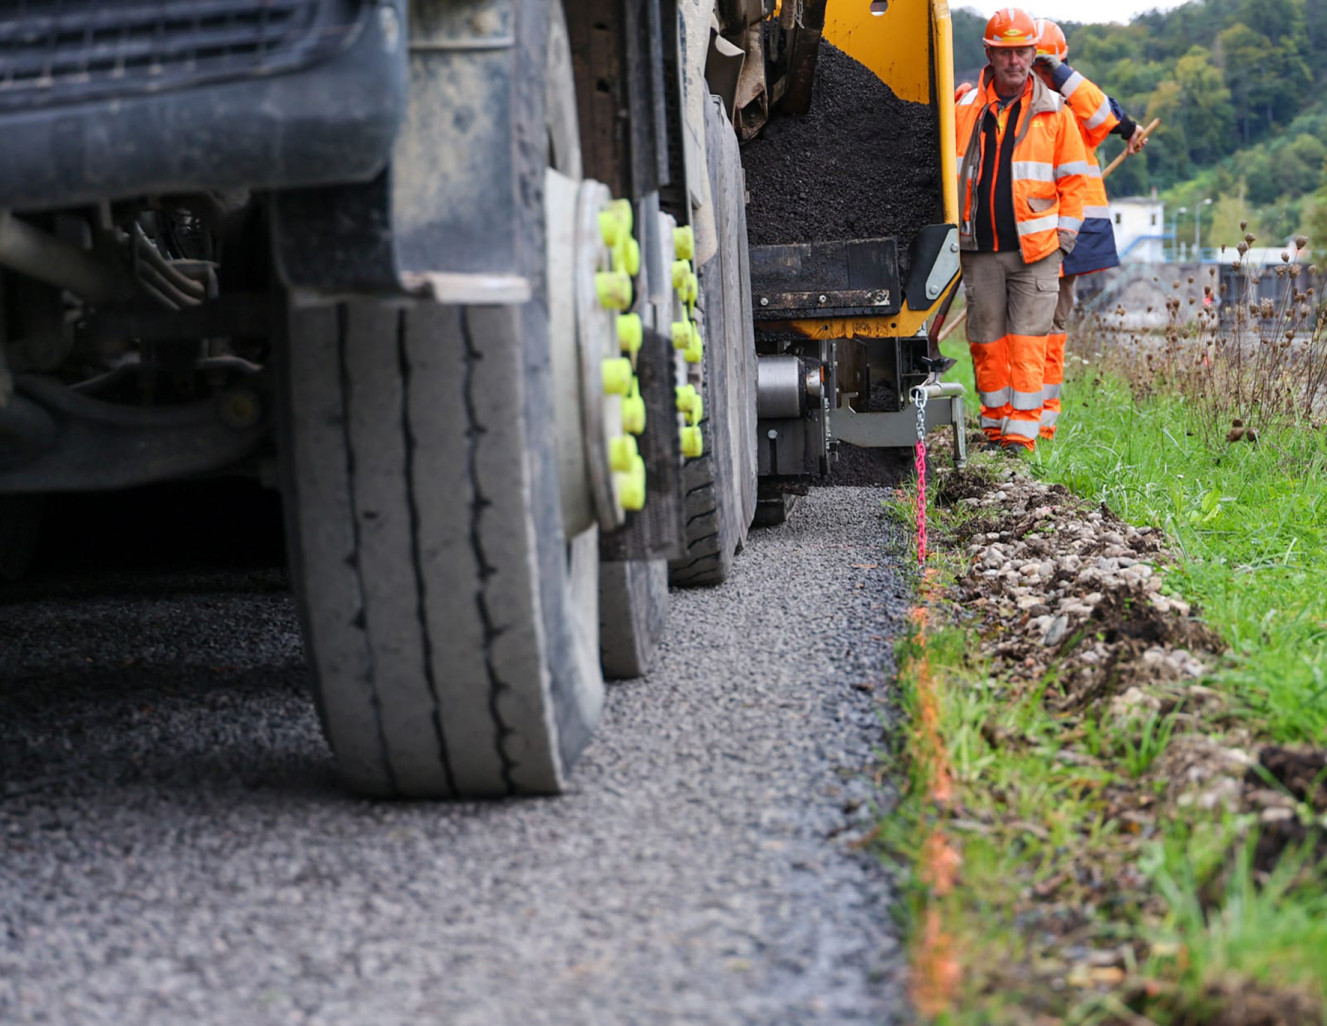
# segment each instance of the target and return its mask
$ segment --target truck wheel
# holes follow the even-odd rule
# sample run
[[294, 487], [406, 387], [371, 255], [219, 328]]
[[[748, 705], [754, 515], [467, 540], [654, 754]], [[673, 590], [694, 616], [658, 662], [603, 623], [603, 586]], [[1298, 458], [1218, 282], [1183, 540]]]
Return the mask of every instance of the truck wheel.
[[735, 553], [744, 542], [756, 507], [756, 418], [754, 389], [755, 359], [743, 181], [738, 143], [719, 96], [712, 96], [706, 108], [706, 149], [718, 244], [717, 253], [698, 268], [705, 340], [702, 387], [705, 415], [700, 424], [705, 444], [703, 456], [686, 460], [682, 473], [685, 491], [686, 553], [670, 564], [670, 582], [685, 586], [720, 584], [727, 578]]
[[[558, 792], [597, 722], [604, 694], [598, 662], [598, 529], [593, 526], [570, 537], [564, 533], [557, 467], [548, 304], [539, 296], [525, 306], [400, 305], [368, 299], [290, 310], [285, 353], [282, 423], [288, 542], [320, 715], [344, 779], [356, 792], [379, 796], [446, 797]], [[550, 24], [547, 134], [555, 157], [567, 110], [575, 111], [569, 60], [556, 62], [555, 46], [566, 41], [559, 13]], [[542, 224], [543, 200], [535, 189], [533, 220]]]
[[602, 562], [599, 575], [600, 635], [600, 651], [604, 676], [611, 679], [628, 679], [642, 676], [648, 671], [658, 639], [662, 636], [668, 610], [668, 572], [665, 560], [642, 561]]

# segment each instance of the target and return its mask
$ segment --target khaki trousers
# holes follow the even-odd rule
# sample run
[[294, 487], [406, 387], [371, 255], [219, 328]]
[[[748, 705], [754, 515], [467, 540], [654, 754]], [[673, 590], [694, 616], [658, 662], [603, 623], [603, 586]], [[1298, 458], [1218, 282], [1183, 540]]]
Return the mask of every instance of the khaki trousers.
[[1059, 279], [1059, 293], [1051, 331], [1048, 335], [1043, 380], [1043, 404], [1040, 423], [1040, 436], [1048, 439], [1054, 437], [1061, 410], [1061, 400], [1068, 321], [1073, 308], [1076, 275], [1065, 275]]
[[1024, 262], [1020, 251], [963, 252], [961, 262], [968, 307], [967, 332], [981, 406], [981, 426], [989, 439], [1008, 445], [1017, 444], [1032, 449], [1039, 432], [1044, 401], [1043, 390], [1047, 342], [1058, 302], [1061, 255], [1058, 251], [1030, 265]]

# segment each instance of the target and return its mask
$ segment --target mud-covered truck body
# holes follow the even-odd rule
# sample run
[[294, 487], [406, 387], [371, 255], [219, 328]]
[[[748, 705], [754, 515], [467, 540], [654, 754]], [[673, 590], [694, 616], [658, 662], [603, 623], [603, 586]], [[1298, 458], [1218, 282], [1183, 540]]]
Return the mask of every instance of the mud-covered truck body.
[[[890, 280], [891, 304], [859, 303], [854, 257], [846, 257], [848, 302], [810, 317], [791, 304], [759, 345], [741, 147], [781, 113], [810, 110], [821, 35], [834, 39], [860, 4], [737, 0], [485, 0], [184, 0], [115, 4], [73, 0], [0, 10], [0, 574], [22, 573], [46, 495], [217, 475], [250, 475], [281, 489], [291, 570], [321, 721], [347, 784], [364, 794], [442, 797], [556, 792], [596, 725], [608, 676], [640, 675], [664, 630], [669, 585], [722, 582], [757, 510], [761, 405], [814, 425], [826, 453], [845, 403], [835, 340], [868, 337], [896, 347], [900, 390], [914, 383], [920, 329], [954, 279], [946, 258], [902, 239], [912, 269]], [[939, 118], [949, 91], [948, 23], [943, 4], [898, 0], [875, 25], [893, 33]], [[768, 473], [804, 477], [825, 467], [773, 461]], [[799, 360], [793, 385], [763, 365]], [[800, 292], [830, 288], [802, 277]]]

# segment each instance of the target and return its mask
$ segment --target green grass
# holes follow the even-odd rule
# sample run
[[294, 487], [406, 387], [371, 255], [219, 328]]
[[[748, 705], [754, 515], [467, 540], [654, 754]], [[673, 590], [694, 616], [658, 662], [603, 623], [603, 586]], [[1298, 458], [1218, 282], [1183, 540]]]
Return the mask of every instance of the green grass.
[[[1243, 977], [1276, 987], [1327, 979], [1327, 891], [1321, 885], [1320, 869], [1315, 886], [1304, 886], [1310, 852], [1303, 850], [1287, 855], [1265, 879], [1256, 882], [1251, 863], [1257, 832], [1243, 832], [1238, 817], [1228, 817], [1220, 823], [1180, 822], [1161, 841], [1149, 847], [1142, 866], [1167, 904], [1167, 916], [1156, 932], [1159, 939], [1172, 941], [1157, 948], [1184, 951], [1187, 977], [1208, 982], [1235, 968]], [[1160, 970], [1169, 956], [1154, 956], [1155, 968]]]
[[1171, 396], [1135, 402], [1126, 381], [1097, 378], [1089, 384], [1080, 377], [1067, 384], [1060, 430], [1054, 443], [1040, 445], [1032, 466], [1040, 478], [1060, 482], [1087, 499], [1101, 501], [1129, 522], [1163, 527], [1181, 562], [1169, 581], [1188, 599], [1201, 605], [1203, 618], [1227, 639], [1234, 657], [1218, 678], [1275, 741], [1327, 743], [1327, 433], [1304, 427], [1264, 430], [1259, 443], [1222, 443], [1216, 451], [1201, 442], [1197, 412], [1188, 401]]
[[[1221, 443], [1214, 449], [1203, 442], [1207, 417], [1186, 398], [1172, 395], [1136, 401], [1127, 380], [1075, 371], [1071, 365], [1057, 439], [1039, 445], [1032, 463], [1038, 477], [1063, 484], [1082, 497], [1103, 502], [1128, 522], [1162, 527], [1182, 560], [1172, 586], [1202, 607], [1202, 617], [1228, 641], [1234, 658], [1219, 678], [1275, 741], [1327, 744], [1327, 432], [1304, 425], [1266, 426], [1258, 443]], [[960, 360], [951, 375], [974, 395], [971, 366], [960, 329], [944, 348]]]
[[[1043, 706], [1041, 688], [1015, 689], [993, 676], [966, 630], [945, 626], [926, 638], [926, 660], [939, 697], [940, 726], [958, 794], [948, 812], [929, 806], [916, 777], [896, 812], [882, 823], [882, 839], [895, 854], [915, 864], [931, 824], [945, 820], [964, 860], [955, 892], [942, 900], [944, 925], [955, 939], [965, 974], [954, 1009], [937, 1020], [949, 1023], [1132, 1022], [1121, 1003], [1127, 999], [1156, 1023], [1203, 1021], [1203, 1006], [1231, 988], [1306, 988], [1320, 996], [1327, 973], [1327, 874], [1305, 850], [1285, 856], [1269, 876], [1252, 872], [1258, 826], [1253, 817], [1173, 807], [1157, 818], [1153, 836], [1130, 835], [1112, 810], [1113, 795], [1146, 793], [1160, 783], [1148, 778], [1177, 731], [1175, 716], [1125, 721], [1089, 712], [1070, 722]], [[1213, 736], [1235, 727], [1238, 743], [1327, 742], [1327, 442], [1321, 430], [1264, 427], [1260, 443], [1207, 447], [1198, 409], [1176, 396], [1139, 400], [1123, 378], [1087, 378], [1081, 371], [1068, 380], [1061, 431], [1054, 443], [1040, 443], [1030, 469], [1136, 524], [1162, 527], [1179, 564], [1167, 577], [1167, 588], [1201, 607], [1201, 617], [1230, 643], [1231, 655], [1205, 683], [1228, 695], [1226, 711], [1197, 728]], [[1064, 985], [1076, 950], [1105, 948], [1136, 940], [1145, 952], [1121, 990]], [[915, 636], [899, 647], [900, 681], [906, 710], [915, 711], [920, 648]], [[973, 388], [961, 331], [945, 347], [961, 361], [952, 376]], [[916, 880], [908, 892], [912, 916], [929, 900]], [[1117, 888], [1084, 884], [1084, 869], [1108, 881], [1133, 881]], [[963, 557], [942, 551], [934, 559], [951, 575]], [[957, 508], [933, 512], [941, 524], [965, 513]], [[1056, 757], [1068, 748], [1093, 757], [1086, 762]], [[1157, 989], [1139, 998], [1139, 981]]]

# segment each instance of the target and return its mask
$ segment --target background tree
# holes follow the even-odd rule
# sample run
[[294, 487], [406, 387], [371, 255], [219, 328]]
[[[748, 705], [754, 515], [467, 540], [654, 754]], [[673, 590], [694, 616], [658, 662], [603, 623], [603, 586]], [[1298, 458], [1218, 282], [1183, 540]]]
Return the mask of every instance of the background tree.
[[1271, 41], [1242, 23], [1236, 23], [1217, 35], [1215, 53], [1231, 98], [1240, 129], [1241, 141], [1247, 145], [1255, 136], [1253, 121], [1257, 117], [1259, 129], [1264, 132], [1272, 126], [1262, 117], [1270, 92], [1277, 85], [1268, 68], [1268, 54], [1273, 48]]
[[1194, 46], [1175, 64], [1175, 83], [1179, 89], [1180, 102], [1177, 113], [1183, 126], [1191, 160], [1205, 164], [1235, 149], [1235, 136], [1232, 130], [1233, 113], [1229, 89], [1225, 85], [1220, 71], [1215, 65], [1210, 51], [1200, 46]]
[[[1241, 179], [1234, 188], [1221, 194], [1211, 208], [1211, 220], [1203, 236], [1217, 250], [1224, 244], [1227, 248], [1227, 254], [1220, 259], [1233, 258], [1234, 248], [1248, 230], [1261, 238], [1265, 233], [1257, 212], [1252, 209], [1248, 199], [1246, 182]], [[1245, 230], [1239, 226], [1242, 221], [1249, 225]]]
[[1320, 184], [1312, 196], [1304, 217], [1310, 242], [1310, 247], [1315, 259], [1320, 265], [1327, 261], [1327, 161], [1320, 170]]

